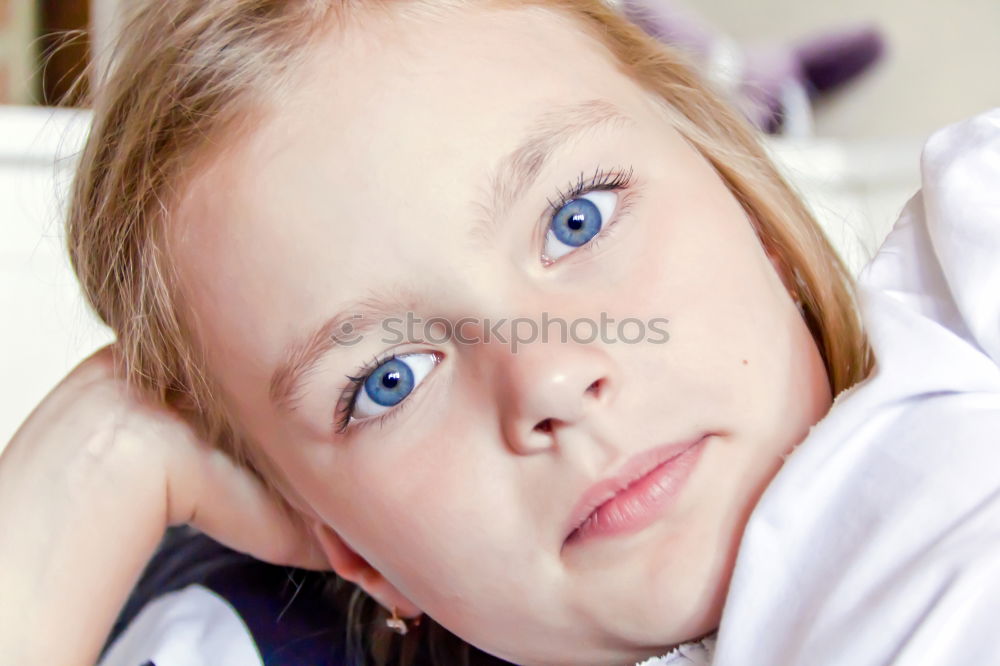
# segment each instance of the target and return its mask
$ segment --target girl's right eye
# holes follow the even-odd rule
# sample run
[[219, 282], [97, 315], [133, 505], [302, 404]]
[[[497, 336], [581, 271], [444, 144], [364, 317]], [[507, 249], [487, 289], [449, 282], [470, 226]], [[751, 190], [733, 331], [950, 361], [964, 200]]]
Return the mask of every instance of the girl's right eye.
[[340, 424], [339, 431], [343, 432], [351, 421], [365, 422], [377, 417], [381, 419], [409, 396], [430, 372], [440, 359], [440, 355], [435, 353], [414, 353], [391, 357], [377, 364], [373, 370], [358, 377], [348, 377], [355, 388], [348, 396], [349, 401], [344, 411], [345, 415]]
[[619, 196], [615, 191], [591, 191], [582, 194], [576, 198], [569, 201], [557, 211], [547, 232], [543, 255], [550, 260], [556, 260], [570, 253], [595, 239], [607, 226], [607, 222], [613, 218]]

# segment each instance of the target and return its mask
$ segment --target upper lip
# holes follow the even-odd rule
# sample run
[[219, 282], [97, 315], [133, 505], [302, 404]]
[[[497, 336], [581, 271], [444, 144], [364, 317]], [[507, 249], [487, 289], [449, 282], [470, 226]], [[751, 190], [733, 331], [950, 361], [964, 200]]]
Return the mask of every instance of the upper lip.
[[597, 482], [584, 492], [573, 509], [564, 532], [564, 542], [596, 510], [634, 482], [640, 479], [658, 466], [682, 453], [706, 437], [707, 432], [681, 442], [675, 442], [649, 449], [633, 456], [622, 465], [616, 473]]

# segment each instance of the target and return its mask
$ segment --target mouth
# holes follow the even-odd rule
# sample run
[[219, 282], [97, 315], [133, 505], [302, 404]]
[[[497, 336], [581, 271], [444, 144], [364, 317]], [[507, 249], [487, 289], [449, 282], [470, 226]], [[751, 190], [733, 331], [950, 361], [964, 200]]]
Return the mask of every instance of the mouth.
[[696, 463], [705, 441], [712, 433], [703, 433], [691, 439], [659, 446], [637, 454], [627, 461], [613, 474], [599, 481], [584, 492], [572, 511], [565, 530], [564, 547], [586, 539], [638, 531], [652, 522], [660, 511], [680, 490]]

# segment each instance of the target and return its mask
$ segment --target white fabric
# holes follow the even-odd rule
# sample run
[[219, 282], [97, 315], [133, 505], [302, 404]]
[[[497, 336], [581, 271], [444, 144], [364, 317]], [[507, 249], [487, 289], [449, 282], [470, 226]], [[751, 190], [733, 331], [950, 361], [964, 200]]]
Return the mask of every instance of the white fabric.
[[1000, 359], [1000, 108], [936, 132], [926, 145], [921, 160], [923, 188], [907, 205], [876, 257], [859, 275], [860, 306], [878, 362], [876, 374], [837, 397], [833, 407], [786, 460], [750, 516], [740, 546], [715, 645], [714, 665], [779, 664], [783, 666], [950, 664], [1000, 664]]
[[698, 640], [681, 644], [673, 648], [665, 655], [648, 659], [634, 666], [704, 666], [710, 663], [716, 639], [714, 634]]
[[236, 611], [224, 600], [208, 589], [198, 585], [192, 585], [164, 595], [145, 606], [110, 647], [98, 666], [141, 666], [150, 662], [157, 666], [264, 666], [252, 637]]

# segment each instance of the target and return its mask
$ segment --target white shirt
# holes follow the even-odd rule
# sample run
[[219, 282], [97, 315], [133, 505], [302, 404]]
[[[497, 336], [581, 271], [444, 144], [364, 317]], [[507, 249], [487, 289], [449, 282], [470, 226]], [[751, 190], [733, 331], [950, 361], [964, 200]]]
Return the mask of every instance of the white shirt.
[[751, 513], [740, 546], [717, 637], [713, 663], [718, 666], [775, 665], [974, 664], [1000, 663], [1000, 170], [1000, 108], [936, 132], [925, 146], [921, 161], [922, 189], [908, 204], [875, 258], [859, 275], [859, 303], [879, 367], [873, 376], [838, 396], [832, 408], [787, 459]]
[[191, 585], [179, 590], [168, 593], [147, 604], [119, 638], [112, 644], [99, 662], [99, 666], [208, 666], [262, 666], [263, 662], [253, 637], [237, 611], [225, 600], [212, 591], [199, 585]]

